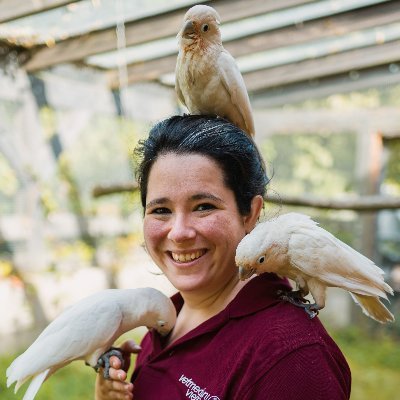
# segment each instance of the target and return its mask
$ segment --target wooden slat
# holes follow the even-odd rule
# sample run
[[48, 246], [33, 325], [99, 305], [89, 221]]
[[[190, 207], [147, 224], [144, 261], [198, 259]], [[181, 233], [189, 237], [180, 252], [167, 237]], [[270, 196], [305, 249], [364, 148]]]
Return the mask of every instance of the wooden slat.
[[328, 132], [331, 134], [348, 134], [348, 132], [352, 132], [360, 134], [369, 134], [369, 132], [382, 132], [386, 139], [386, 132], [395, 132], [399, 130], [400, 124], [400, 107], [381, 107], [377, 109], [321, 109], [316, 112], [315, 109], [293, 109], [289, 110], [280, 108], [262, 109], [253, 109], [254, 118], [256, 130], [256, 141], [261, 142], [272, 134], [322, 134]]
[[[61, 41], [52, 47], [41, 47], [36, 50], [29, 61], [23, 66], [29, 72], [50, 67], [61, 63], [79, 61], [91, 55], [116, 50], [117, 46], [115, 27], [109, 29], [93, 32], [86, 35]], [[176, 10], [140, 20], [125, 23], [126, 46], [132, 46], [170, 36], [176, 36], [188, 7], [184, 7]], [[243, 0], [228, 1], [224, 0], [213, 0], [212, 5], [220, 14], [224, 22], [228, 22], [306, 3], [312, 2], [313, 0], [273, 0], [246, 0], [246, 7], [243, 6]]]
[[[325, 37], [342, 35], [356, 30], [365, 29], [400, 21], [400, 1], [389, 2], [378, 6], [357, 10], [334, 16], [308, 22], [300, 26], [292, 26], [228, 42], [224, 43], [224, 47], [235, 57], [244, 56], [255, 52], [259, 52], [281, 47], [303, 43]], [[132, 64], [128, 66], [128, 84], [157, 79], [160, 75], [173, 72], [175, 67], [176, 59], [176, 54], [166, 57], [141, 63]], [[118, 71], [111, 71], [109, 75], [110, 86], [114, 88], [118, 86]]]
[[354, 50], [321, 58], [309, 60], [267, 69], [251, 72], [244, 74], [244, 78], [248, 92], [256, 92], [268, 88], [280, 86], [302, 81], [343, 73], [349, 71], [371, 67], [400, 61], [400, 40], [388, 43]]
[[23, 17], [42, 12], [69, 4], [70, 3], [74, 3], [81, 0], [39, 0], [0, 0], [0, 23], [3, 23], [7, 21]]
[[393, 85], [400, 84], [400, 71], [396, 72], [391, 72], [389, 64], [381, 66], [357, 71], [356, 77], [348, 73], [340, 74], [310, 81], [304, 81], [299, 83], [267, 89], [251, 96], [253, 108], [267, 108], [281, 106], [287, 104], [305, 101], [307, 99], [312, 99], [325, 97], [339, 93], [346, 93], [377, 87], [386, 87]]

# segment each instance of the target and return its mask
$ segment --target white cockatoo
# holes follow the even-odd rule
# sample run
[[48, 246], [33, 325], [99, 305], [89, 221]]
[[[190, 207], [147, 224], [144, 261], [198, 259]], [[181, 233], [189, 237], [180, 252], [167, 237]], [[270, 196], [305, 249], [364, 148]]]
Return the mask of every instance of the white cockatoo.
[[196, 5], [189, 9], [185, 15], [182, 27], [177, 36], [179, 41], [179, 53], [177, 59], [175, 75], [175, 87], [178, 98], [192, 114], [212, 114], [225, 118], [240, 128], [252, 137], [255, 130], [249, 96], [243, 78], [235, 61], [229, 52], [224, 49], [219, 28], [220, 18], [216, 10], [209, 6], [203, 5]]
[[[338, 239], [328, 232], [320, 227], [308, 216], [298, 213], [287, 213], [271, 220], [259, 223], [251, 232], [242, 239], [237, 248], [235, 261], [239, 268], [240, 279], [245, 280], [255, 273], [269, 272], [286, 277], [296, 282], [300, 289], [300, 293], [294, 292], [283, 295], [284, 299], [304, 308], [311, 317], [315, 316], [325, 305], [326, 287], [337, 287], [349, 291], [355, 302], [360, 305], [364, 313], [370, 317], [382, 323], [394, 320], [394, 316], [384, 305], [379, 298], [387, 299], [386, 293], [393, 294], [393, 290], [383, 279], [384, 272], [370, 260]], [[302, 297], [310, 292], [316, 304], [306, 304]]]
[[85, 298], [74, 305], [68, 308], [46, 327], [36, 340], [24, 353], [14, 360], [7, 370], [7, 387], [16, 382], [15, 393], [25, 381], [33, 378], [22, 400], [33, 400], [44, 380], [61, 368], [75, 360], [85, 360], [88, 365], [97, 368], [103, 363], [98, 361], [101, 357], [123, 333], [140, 326], [145, 326], [156, 329], [160, 334], [165, 335], [173, 328], [176, 318], [176, 311], [170, 299], [159, 291], [152, 288], [140, 288], [136, 289], [113, 289], [105, 290]]

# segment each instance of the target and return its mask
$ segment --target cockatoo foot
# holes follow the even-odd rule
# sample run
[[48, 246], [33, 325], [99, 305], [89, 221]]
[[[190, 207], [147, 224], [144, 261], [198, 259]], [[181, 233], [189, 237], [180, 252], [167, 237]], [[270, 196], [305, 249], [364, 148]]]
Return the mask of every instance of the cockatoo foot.
[[103, 375], [105, 379], [110, 379], [110, 373], [109, 375], [110, 365], [110, 360], [111, 356], [116, 356], [121, 362], [121, 368], [123, 368], [124, 364], [124, 359], [121, 350], [117, 348], [113, 347], [111, 347], [111, 348], [100, 356], [95, 367], [94, 368], [97, 373], [100, 368], [103, 368]]
[[315, 303], [311, 304], [305, 304], [305, 306], [304, 308], [310, 319], [312, 319], [319, 314], [320, 307]]
[[281, 300], [287, 301], [294, 305], [298, 307], [303, 308], [309, 317], [311, 319], [318, 315], [320, 309], [318, 305], [314, 303], [315, 304], [310, 304], [309, 300], [304, 298], [302, 294], [301, 290], [293, 291], [288, 292], [279, 290], [277, 293]]
[[295, 305], [302, 305], [305, 303], [309, 303], [309, 300], [303, 297], [303, 294], [301, 290], [296, 290], [288, 291], [278, 290], [277, 293], [280, 298], [286, 301], [288, 301]]

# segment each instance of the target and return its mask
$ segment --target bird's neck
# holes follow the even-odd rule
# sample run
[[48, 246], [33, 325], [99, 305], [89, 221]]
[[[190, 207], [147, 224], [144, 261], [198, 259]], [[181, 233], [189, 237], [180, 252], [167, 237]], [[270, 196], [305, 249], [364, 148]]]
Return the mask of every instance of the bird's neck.
[[[148, 322], [151, 318], [153, 314], [153, 304], [150, 299], [147, 295], [143, 294], [143, 296], [138, 296], [137, 290], [127, 289], [123, 295], [125, 299], [122, 301], [118, 302], [121, 311], [124, 317], [122, 321], [121, 329], [126, 332], [136, 327], [141, 326], [147, 326]], [[130, 298], [129, 294], [132, 294], [132, 300], [130, 301], [125, 300]]]

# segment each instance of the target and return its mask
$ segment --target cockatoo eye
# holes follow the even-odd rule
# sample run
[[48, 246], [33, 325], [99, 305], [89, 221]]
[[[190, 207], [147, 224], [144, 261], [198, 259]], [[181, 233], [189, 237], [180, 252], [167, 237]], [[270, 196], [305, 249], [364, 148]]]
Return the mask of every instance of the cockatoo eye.
[[258, 259], [258, 263], [261, 264], [265, 261], [265, 256], [262, 256]]
[[202, 29], [203, 32], [207, 32], [209, 29], [209, 25], [208, 24], [204, 24], [201, 29]]

